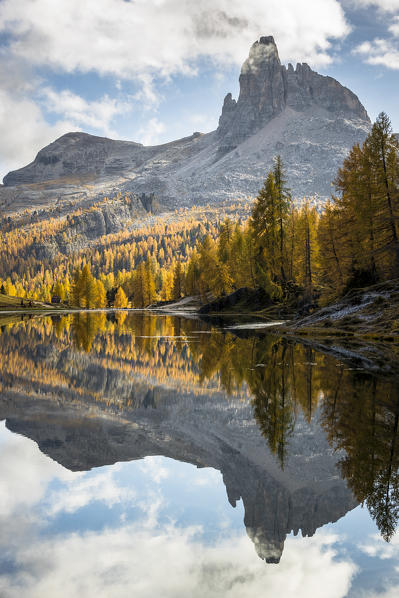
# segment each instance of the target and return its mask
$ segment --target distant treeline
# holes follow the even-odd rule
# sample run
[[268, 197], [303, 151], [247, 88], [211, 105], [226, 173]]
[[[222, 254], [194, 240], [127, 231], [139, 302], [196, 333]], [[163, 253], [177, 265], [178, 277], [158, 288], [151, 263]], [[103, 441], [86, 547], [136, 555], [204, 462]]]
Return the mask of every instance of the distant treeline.
[[[181, 210], [151, 218], [149, 223], [126, 222], [126, 230], [106, 235], [79, 250], [82, 243], [80, 233], [76, 235], [74, 223], [79, 221], [79, 210], [58, 221], [53, 217], [39, 222], [29, 222], [29, 215], [25, 213], [13, 219], [12, 225], [8, 223], [6, 229], [0, 227], [0, 286], [7, 295], [36, 299], [49, 302], [55, 294], [68, 302], [72, 301], [71, 289], [76, 270], [82, 271], [86, 264], [95, 278], [100, 280], [111, 297], [122, 284], [130, 295], [129, 282], [133, 271], [146, 261], [151, 261], [155, 277], [156, 291], [160, 297], [163, 280], [178, 260], [183, 264], [187, 262], [197, 241], [208, 235], [216, 239], [222, 221], [228, 216], [244, 222], [250, 214], [250, 207], [247, 201], [237, 201], [232, 204], [214, 207], [204, 206]], [[102, 209], [102, 204], [96, 205], [84, 211], [84, 215]]]

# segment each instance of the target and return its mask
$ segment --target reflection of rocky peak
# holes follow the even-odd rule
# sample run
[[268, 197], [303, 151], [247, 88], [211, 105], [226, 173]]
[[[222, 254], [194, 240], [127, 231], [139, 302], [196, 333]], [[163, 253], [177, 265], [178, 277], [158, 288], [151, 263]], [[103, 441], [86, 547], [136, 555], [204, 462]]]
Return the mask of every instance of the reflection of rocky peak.
[[271, 564], [280, 561], [286, 535], [301, 529], [304, 535], [312, 535], [322, 524], [339, 519], [356, 504], [345, 483], [338, 478], [335, 465], [337, 458], [332, 452], [319, 425], [299, 421], [298, 434], [291, 439], [292, 452], [282, 472], [253, 419], [251, 405], [238, 400], [199, 397], [185, 393], [177, 395], [175, 390], [147, 389], [140, 383], [138, 389], [142, 395], [141, 406], [135, 409], [127, 409], [117, 416], [103, 404], [98, 406], [84, 404], [79, 395], [71, 397], [71, 389], [65, 390], [66, 402], [61, 387], [57, 392], [57, 400], [41, 399], [39, 408], [37, 399], [8, 391], [0, 397], [0, 419], [7, 418], [7, 428], [35, 440], [43, 452], [67, 468], [76, 471], [156, 455], [160, 455], [202, 467], [213, 467], [222, 473], [229, 501], [233, 506], [242, 498], [245, 513], [244, 524], [259, 556]]
[[249, 55], [242, 67], [240, 77], [240, 93], [237, 103], [229, 93], [225, 99], [217, 132], [220, 139], [220, 149], [225, 152], [231, 150], [248, 137], [258, 131], [287, 107], [299, 112], [312, 108], [321, 108], [337, 116], [359, 119], [369, 123], [369, 116], [355, 94], [343, 86], [333, 78], [320, 75], [312, 70], [307, 64], [298, 64], [295, 70], [290, 63], [287, 68], [281, 64], [273, 36], [262, 37], [251, 47]]
[[[278, 563], [283, 552], [285, 537], [292, 532], [297, 535], [300, 530], [303, 536], [312, 536], [318, 528], [329, 522], [335, 522], [356, 505], [344, 482], [332, 475], [335, 460], [317, 423], [307, 424], [299, 418], [298, 432], [291, 441], [293, 454], [286, 465], [284, 472], [261, 466], [250, 461], [246, 463], [239, 461], [241, 466], [237, 468], [237, 459], [224, 461], [222, 471], [230, 505], [235, 506], [237, 500], [242, 499], [245, 511], [244, 524], [259, 556], [269, 563]], [[314, 460], [314, 468], [305, 462], [309, 457], [309, 448]], [[321, 471], [325, 465], [326, 471]], [[303, 447], [302, 442], [308, 447]]]
[[[339, 518], [355, 505], [352, 495], [338, 474], [336, 463], [341, 455], [333, 452], [319, 423], [315, 406], [310, 423], [301, 411], [296, 414], [294, 431], [285, 436], [283, 472], [254, 418], [254, 409], [245, 387], [239, 395], [228, 396], [213, 378], [199, 382], [198, 360], [202, 350], [198, 347], [195, 360], [186, 344], [171, 341], [171, 337], [194, 339], [196, 331], [210, 332], [198, 322], [160, 319], [156, 321], [143, 315], [134, 315], [125, 330], [135, 331], [134, 351], [131, 334], [108, 330], [101, 315], [74, 317], [74, 332], [65, 336], [61, 331], [61, 319], [54, 320], [56, 334], [44, 333], [41, 321], [13, 326], [10, 333], [0, 335], [0, 419], [6, 419], [8, 429], [36, 440], [42, 451], [70, 470], [77, 471], [154, 455], [160, 455], [202, 467], [211, 467], [221, 472], [230, 504], [234, 506], [242, 499], [245, 512], [244, 523], [260, 557], [269, 562], [276, 562], [280, 559], [286, 535], [301, 530], [304, 535], [312, 535], [321, 525]], [[242, 357], [240, 371], [261, 353], [265, 359], [271, 349], [267, 340], [257, 342], [235, 339], [237, 353]], [[300, 399], [304, 371], [300, 374], [305, 353], [292, 351], [292, 367], [299, 364], [295, 379]], [[221, 337], [219, 346], [214, 337], [209, 344], [216, 348], [220, 359], [226, 348], [233, 359], [235, 353], [229, 341]], [[79, 346], [88, 346], [98, 325], [101, 332], [93, 343], [93, 350], [89, 353], [73, 348], [72, 337]], [[35, 375], [40, 362], [42, 375]], [[306, 353], [306, 362], [314, 359]]]

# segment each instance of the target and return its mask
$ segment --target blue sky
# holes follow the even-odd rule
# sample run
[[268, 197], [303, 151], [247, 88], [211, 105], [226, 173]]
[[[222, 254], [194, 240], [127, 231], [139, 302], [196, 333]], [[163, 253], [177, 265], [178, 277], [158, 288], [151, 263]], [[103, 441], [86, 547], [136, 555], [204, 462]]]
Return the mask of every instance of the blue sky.
[[216, 127], [225, 94], [230, 91], [237, 97], [240, 67], [254, 41], [261, 35], [275, 35], [282, 62], [307, 62], [316, 70], [334, 77], [357, 93], [373, 119], [383, 109], [390, 115], [395, 131], [399, 131], [399, 0], [248, 0], [244, 3], [238, 0], [118, 0], [0, 0], [0, 179], [9, 170], [24, 165], [33, 159], [39, 149], [64, 133], [75, 130], [151, 144], [166, 142], [197, 131], [206, 132]]

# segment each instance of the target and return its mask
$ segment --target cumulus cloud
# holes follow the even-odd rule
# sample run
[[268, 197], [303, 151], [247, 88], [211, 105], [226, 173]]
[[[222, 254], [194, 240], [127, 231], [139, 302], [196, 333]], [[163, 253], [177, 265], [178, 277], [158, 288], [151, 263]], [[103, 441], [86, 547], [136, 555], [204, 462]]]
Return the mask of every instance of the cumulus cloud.
[[166, 466], [165, 468], [165, 459], [162, 457], [153, 456], [149, 456], [143, 460], [140, 464], [140, 469], [151, 479], [157, 484], [160, 484], [163, 480], [169, 478], [170, 472]]
[[40, 103], [30, 96], [29, 93], [25, 94], [4, 88], [0, 88], [0, 168], [5, 173], [31, 161], [35, 155], [42, 147], [63, 134], [75, 129], [80, 129], [79, 125], [61, 116], [55, 123], [49, 124], [44, 115]]
[[385, 542], [379, 534], [372, 535], [364, 542], [358, 545], [359, 549], [370, 557], [376, 557], [382, 560], [391, 559], [399, 560], [399, 535], [397, 532], [393, 537], [389, 543]]
[[362, 43], [355, 49], [355, 53], [363, 56], [365, 62], [371, 65], [377, 65], [384, 66], [391, 69], [399, 70], [399, 45], [392, 40], [375, 39], [371, 42], [367, 41]]
[[88, 101], [76, 94], [68, 90], [57, 91], [49, 87], [45, 87], [40, 94], [43, 99], [43, 103], [48, 111], [61, 115], [76, 127], [89, 127], [105, 133], [111, 136], [116, 134], [110, 125], [115, 116], [128, 112], [132, 108], [128, 103], [106, 96], [96, 101]]
[[152, 117], [143, 127], [139, 129], [138, 134], [138, 141], [146, 145], [154, 145], [158, 143], [161, 135], [165, 130], [165, 125], [155, 117]]
[[48, 501], [49, 505], [48, 511], [49, 515], [54, 516], [61, 512], [73, 513], [95, 501], [99, 501], [110, 507], [122, 502], [126, 503], [132, 501], [135, 496], [135, 492], [131, 489], [119, 486], [113, 477], [118, 470], [119, 466], [116, 465], [111, 469], [100, 470], [89, 475], [80, 474], [80, 475], [75, 474], [72, 479], [68, 481], [62, 489], [50, 494]]
[[[387, 38], [376, 38], [371, 41], [367, 40], [356, 46], [352, 52], [363, 57], [364, 61], [370, 65], [383, 66], [390, 69], [399, 70], [399, 16], [392, 16], [389, 24], [387, 28]], [[385, 12], [394, 12], [399, 10], [399, 0], [382, 0], [379, 2], [373, 2], [366, 0], [355, 0], [357, 5], [374, 6]]]
[[393, 21], [388, 28], [389, 32], [394, 36], [399, 38], [399, 18], [398, 16], [394, 18]]
[[0, 518], [12, 517], [18, 511], [27, 509], [40, 501], [46, 492], [49, 481], [55, 477], [61, 480], [66, 481], [72, 478], [73, 474], [41, 453], [37, 446], [32, 441], [21, 436], [12, 434], [5, 428], [5, 422], [1, 422], [0, 427], [0, 478], [3, 482], [0, 486]]
[[140, 86], [139, 91], [134, 94], [132, 99], [140, 103], [144, 109], [153, 109], [157, 107], [163, 98], [162, 96], [156, 89], [154, 78], [151, 74], [147, 73], [142, 73], [137, 76], [136, 81]]
[[383, 561], [393, 561], [388, 574], [382, 581], [381, 586], [378, 590], [371, 590], [363, 595], [367, 598], [396, 598], [398, 594], [398, 582], [397, 574], [399, 574], [399, 535], [397, 532], [388, 544], [384, 541], [379, 534], [370, 535], [367, 539], [358, 545], [358, 549], [369, 557]]
[[309, 0], [299, 3], [295, 0], [249, 0], [243, 4], [240, 0], [204, 0], [200, 3], [193, 0], [141, 0], [134, 2], [119, 0], [62, 0], [55, 2], [49, 0], [3, 0], [0, 6], [0, 30], [10, 35], [8, 47], [12, 55], [20, 57], [37, 66], [47, 66], [67, 72], [86, 72], [95, 71], [101, 74], [111, 74], [121, 78], [134, 78], [141, 73], [155, 73], [166, 76], [179, 72], [186, 74], [195, 73], [195, 60], [199, 57], [210, 57], [215, 60], [241, 63], [248, 51], [249, 44], [262, 34], [275, 34], [283, 57], [325, 64], [331, 60], [329, 53], [331, 39], [344, 37], [350, 31], [342, 8], [338, 0]]
[[99, 598], [109, 596], [147, 598], [160, 595], [166, 598], [201, 597], [216, 598], [243, 598], [249, 596], [273, 597], [282, 592], [286, 598], [304, 598], [311, 595], [317, 596], [323, 587], [323, 598], [342, 598], [347, 595], [357, 568], [351, 561], [344, 562], [335, 560], [334, 536], [325, 534], [311, 539], [288, 539], [283, 559], [279, 567], [269, 566], [255, 556], [251, 541], [244, 535], [228, 537], [215, 545], [201, 542], [201, 528], [169, 525], [158, 531], [143, 529], [138, 523], [116, 529], [33, 540], [22, 546], [17, 555], [18, 570], [13, 576], [3, 576], [2, 596], [12, 598], [23, 595], [27, 598], [56, 595], [60, 598], [78, 595], [83, 598], [95, 595]]
[[398, 587], [396, 583], [393, 587], [387, 588], [381, 591], [370, 591], [372, 592], [366, 594], [364, 598], [397, 598], [398, 592]]

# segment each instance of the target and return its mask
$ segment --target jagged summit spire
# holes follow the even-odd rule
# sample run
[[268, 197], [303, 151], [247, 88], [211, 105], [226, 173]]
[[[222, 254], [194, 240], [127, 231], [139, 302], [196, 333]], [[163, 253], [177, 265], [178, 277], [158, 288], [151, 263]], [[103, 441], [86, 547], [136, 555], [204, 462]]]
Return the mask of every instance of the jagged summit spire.
[[[251, 73], [255, 73], [259, 76], [268, 74], [265, 71], [273, 69], [280, 70], [281, 65], [277, 48], [273, 36], [263, 36], [251, 46], [248, 58], [245, 61], [242, 66], [240, 78], [240, 90], [242, 87], [242, 78]], [[245, 81], [243, 81], [244, 85], [245, 88]]]
[[295, 71], [292, 65], [282, 66], [273, 36], [263, 36], [251, 46], [248, 58], [244, 61], [240, 76], [240, 94], [237, 102], [228, 94], [225, 99], [221, 117], [219, 121], [218, 135], [221, 140], [219, 148], [222, 154], [233, 149], [246, 138], [258, 131], [287, 108], [291, 108], [297, 112], [314, 111], [320, 108], [332, 117], [357, 118], [369, 123], [370, 121], [366, 111], [355, 94], [330, 77], [322, 76], [315, 72], [305, 63], [297, 65]]
[[[261, 38], [260, 36], [259, 44], [268, 45], [272, 44], [276, 46], [275, 41], [273, 36], [262, 36]], [[256, 41], [255, 43], [257, 43]]]

